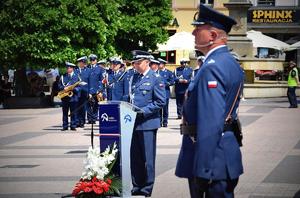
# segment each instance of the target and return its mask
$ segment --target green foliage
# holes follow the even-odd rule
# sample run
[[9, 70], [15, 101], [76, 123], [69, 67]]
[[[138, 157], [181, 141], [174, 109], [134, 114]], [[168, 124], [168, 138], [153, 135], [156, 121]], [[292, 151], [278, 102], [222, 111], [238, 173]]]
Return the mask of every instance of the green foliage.
[[[167, 40], [168, 37], [167, 30], [163, 28], [168, 25], [172, 17], [171, 12], [171, 0], [123, 0], [123, 5], [120, 9], [122, 13], [122, 26], [118, 32], [116, 40], [116, 45], [117, 51], [121, 52], [125, 57], [130, 57], [130, 52], [135, 49], [152, 50], [156, 50], [156, 43], [162, 43]], [[142, 44], [142, 46], [139, 45], [139, 40]]]
[[69, 61], [74, 62], [78, 57], [92, 53], [96, 54], [100, 57], [108, 57], [117, 53], [127, 55], [134, 49], [141, 48], [138, 44], [141, 40], [143, 43], [142, 49], [156, 49], [156, 43], [161, 43], [167, 39], [167, 33], [163, 28], [168, 24], [171, 18], [171, 11], [170, 0], [116, 0], [114, 1], [108, 0], [4, 0], [0, 4], [0, 19], [1, 23], [0, 42], [0, 65], [6, 64], [14, 67], [29, 66], [55, 67], [62, 65], [64, 61]]

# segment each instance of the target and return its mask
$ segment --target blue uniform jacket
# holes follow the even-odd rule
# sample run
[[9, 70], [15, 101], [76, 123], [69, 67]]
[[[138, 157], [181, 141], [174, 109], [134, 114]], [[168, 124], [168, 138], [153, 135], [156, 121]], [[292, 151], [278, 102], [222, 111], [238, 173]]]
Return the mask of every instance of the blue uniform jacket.
[[[193, 70], [191, 67], [187, 66], [181, 66], [177, 68], [176, 68], [174, 72], [175, 88], [175, 93], [178, 94], [184, 94], [190, 83], [192, 78]], [[179, 83], [179, 79], [184, 79], [188, 81], [188, 83]]]
[[[58, 86], [60, 91], [64, 89], [66, 87], [74, 84], [79, 81], [80, 81], [77, 74], [74, 72], [71, 78], [68, 74], [64, 74], [60, 79]], [[80, 85], [79, 85], [75, 87], [73, 91], [73, 96], [71, 97], [65, 96], [67, 97], [62, 98], [62, 101], [69, 102], [78, 102], [80, 95]]]
[[145, 76], [141, 78], [138, 73], [134, 74], [130, 81], [130, 85], [131, 91], [130, 90], [132, 104], [142, 109], [143, 113], [143, 119], [136, 119], [135, 126], [136, 126], [135, 130], [150, 130], [160, 128], [160, 115], [159, 110], [165, 105], [166, 99], [165, 90], [165, 86], [163, 81], [160, 75], [151, 70], [145, 75]]
[[159, 73], [163, 80], [165, 84], [166, 94], [166, 98], [170, 98], [170, 86], [174, 85], [175, 81], [174, 80], [174, 75], [170, 70], [166, 69], [164, 70], [159, 70]]
[[102, 82], [103, 79], [105, 74], [105, 70], [101, 67], [97, 65], [93, 67], [91, 65], [89, 80], [89, 94], [96, 94], [100, 92], [102, 93], [104, 92], [104, 88]]
[[[243, 173], [243, 169], [240, 149], [233, 132], [229, 132], [223, 133], [224, 123], [228, 113], [233, 103], [239, 87], [243, 80], [243, 73], [239, 65], [232, 56], [226, 47], [221, 47], [208, 56], [196, 75], [194, 80], [190, 85], [188, 89], [188, 98], [183, 107], [183, 114], [188, 124], [197, 126], [197, 135], [196, 142], [194, 145], [188, 136], [183, 136], [183, 142], [176, 169], [176, 175], [180, 177], [186, 177], [195, 176], [207, 179], [218, 180], [229, 179], [227, 178], [236, 179]], [[235, 118], [237, 117], [236, 111], [239, 104], [239, 99], [233, 110], [232, 117]]]
[[82, 68], [84, 69], [78, 68], [76, 69], [75, 72], [79, 77], [81, 81], [86, 82], [84, 83], [88, 83], [85, 85], [81, 85], [81, 91], [83, 91], [87, 93], [89, 93], [89, 86], [88, 82], [89, 84], [90, 68], [86, 67]]
[[114, 71], [110, 70], [108, 72], [108, 76], [107, 95], [107, 99], [110, 100], [115, 100], [119, 101], [124, 100], [126, 101], [126, 96], [128, 96], [128, 89], [126, 89], [125, 84], [126, 77], [126, 73], [119, 71], [116, 74]]
[[135, 70], [132, 68], [127, 70], [125, 75], [124, 77], [125, 81], [124, 79], [124, 84], [125, 94], [123, 98], [124, 101], [130, 102], [129, 90], [130, 88], [129, 89], [131, 79], [133, 75], [137, 73], [136, 70]]

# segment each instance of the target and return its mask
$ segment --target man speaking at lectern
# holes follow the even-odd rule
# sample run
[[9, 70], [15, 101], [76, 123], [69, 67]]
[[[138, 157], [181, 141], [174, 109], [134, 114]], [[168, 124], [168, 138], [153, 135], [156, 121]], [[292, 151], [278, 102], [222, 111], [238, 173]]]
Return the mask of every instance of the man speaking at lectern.
[[155, 176], [155, 167], [156, 145], [156, 138], [157, 130], [160, 126], [160, 110], [165, 104], [166, 96], [164, 83], [160, 75], [151, 70], [149, 66], [150, 60], [153, 56], [146, 52], [137, 50], [133, 52], [133, 63], [134, 67], [137, 72], [131, 78], [129, 82], [129, 88], [130, 102], [141, 109], [141, 112], [138, 112], [133, 133], [131, 147], [131, 170], [133, 187], [132, 191], [132, 195], [142, 195], [150, 198], [152, 192]]

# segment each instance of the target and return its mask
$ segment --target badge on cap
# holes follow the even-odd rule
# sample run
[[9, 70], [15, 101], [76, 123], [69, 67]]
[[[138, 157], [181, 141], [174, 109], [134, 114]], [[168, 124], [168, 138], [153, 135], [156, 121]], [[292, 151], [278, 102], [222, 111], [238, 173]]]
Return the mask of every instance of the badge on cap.
[[217, 81], [208, 81], [208, 88], [216, 88], [217, 86]]

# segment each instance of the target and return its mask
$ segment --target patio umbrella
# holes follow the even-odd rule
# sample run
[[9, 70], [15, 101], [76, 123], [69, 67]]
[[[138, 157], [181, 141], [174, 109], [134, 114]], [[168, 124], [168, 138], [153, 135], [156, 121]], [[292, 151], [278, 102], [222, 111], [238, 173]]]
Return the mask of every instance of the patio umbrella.
[[257, 48], [259, 47], [262, 48], [270, 48], [280, 50], [286, 49], [291, 46], [290, 45], [286, 43], [276, 39], [263, 34], [261, 32], [252, 30], [247, 32], [247, 38], [251, 39], [253, 43], [253, 46]]
[[169, 37], [168, 41], [164, 44], [158, 44], [158, 51], [163, 51], [182, 50], [194, 50], [195, 48], [195, 37], [191, 33], [185, 32], [177, 32], [179, 33], [175, 33], [173, 36]]
[[298, 49], [300, 49], [300, 41], [297, 42], [291, 45], [287, 48], [286, 49], [285, 51], [290, 51]]

